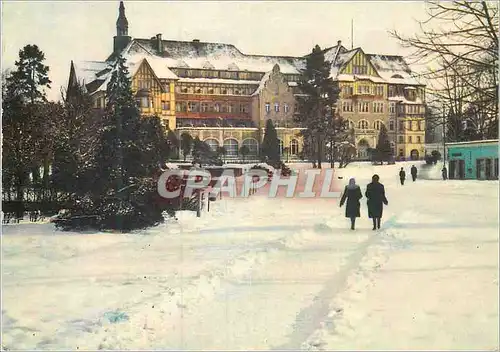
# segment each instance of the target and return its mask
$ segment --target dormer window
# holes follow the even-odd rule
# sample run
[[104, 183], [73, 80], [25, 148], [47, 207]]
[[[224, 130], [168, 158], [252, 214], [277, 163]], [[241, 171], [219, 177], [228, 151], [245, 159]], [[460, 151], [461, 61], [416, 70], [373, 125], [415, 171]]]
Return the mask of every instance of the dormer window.
[[239, 71], [239, 67], [234, 63], [232, 63], [228, 66], [228, 70], [233, 71]]
[[179, 60], [178, 59], [177, 64], [176, 66], [182, 68], [189, 68], [188, 64], [184, 61], [183, 60]]
[[209, 61], [205, 61], [204, 65], [203, 63], [203, 68], [206, 69], [215, 69], [215, 68]]

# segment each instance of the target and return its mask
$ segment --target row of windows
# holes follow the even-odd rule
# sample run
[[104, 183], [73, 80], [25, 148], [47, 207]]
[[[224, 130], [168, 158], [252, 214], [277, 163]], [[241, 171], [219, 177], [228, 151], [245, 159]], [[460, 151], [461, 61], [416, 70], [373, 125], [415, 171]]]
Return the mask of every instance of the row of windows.
[[[141, 78], [137, 80], [137, 87], [139, 90], [144, 89], [149, 90], [156, 87], [155, 86], [154, 81], [151, 77], [151, 79], [143, 78], [141, 76]], [[166, 83], [162, 83], [163, 92], [169, 93], [170, 91], [170, 84], [171, 83], [167, 82]]]
[[[409, 130], [423, 131], [423, 121], [408, 121]], [[370, 129], [368, 120], [360, 120], [357, 124], [357, 129]], [[384, 123], [379, 120], [373, 121], [373, 129], [379, 130]], [[389, 130], [394, 132], [395, 128], [395, 121], [390, 119], [389, 124]], [[399, 131], [405, 131], [405, 122], [400, 120], [399, 125]], [[347, 120], [348, 122], [349, 128], [355, 128], [355, 124], [352, 120]]]
[[[265, 109], [266, 113], [270, 113], [271, 111], [271, 104], [268, 102], [266, 102], [265, 105]], [[280, 112], [280, 104], [279, 102], [275, 102], [274, 105], [274, 112]], [[286, 103], [283, 104], [283, 109], [284, 113], [288, 113], [290, 110], [290, 108], [288, 104]]]
[[421, 98], [419, 99], [424, 100], [425, 96], [425, 92], [422, 88], [410, 89], [405, 89], [405, 86], [401, 85], [389, 85], [388, 88], [388, 97], [403, 96], [407, 99], [411, 101], [415, 101], [416, 99], [417, 98]]
[[176, 112], [211, 112], [234, 113], [250, 113], [250, 105], [243, 103], [223, 103], [215, 102], [217, 103], [207, 102], [191, 102], [178, 101], [176, 104]]
[[[205, 69], [199, 69], [177, 68], [171, 69], [175, 74], [180, 77], [199, 78], [217, 78], [228, 79], [247, 80], [251, 80], [260, 81], [263, 77], [265, 73], [239, 71], [238, 67], [234, 66], [234, 70], [219, 70], [209, 69], [210, 63], [206, 62], [207, 68]], [[300, 75], [289, 74], [285, 74], [286, 81], [296, 82], [300, 79]]]
[[[366, 113], [370, 112], [370, 106], [370, 102], [365, 101], [362, 101], [358, 102], [358, 107], [357, 111], [360, 112]], [[377, 113], [384, 113], [384, 102], [374, 102], [371, 104], [372, 106], [372, 112]], [[345, 112], [354, 112], [354, 105], [352, 101], [342, 101], [342, 111]]]
[[[156, 108], [154, 100], [150, 98], [146, 97], [141, 97], [143, 98], [136, 98], [136, 102], [139, 107], [141, 108], [145, 108], [154, 109]], [[170, 101], [162, 100], [161, 103], [161, 109], [164, 110], [170, 110], [171, 108]]]
[[[421, 137], [420, 136], [416, 136], [415, 141], [413, 140], [412, 136], [408, 136], [408, 138], [407, 140], [409, 144], [413, 143], [420, 144], [422, 143]], [[405, 142], [404, 136], [399, 136], [398, 141], [398, 143], [402, 144], [406, 143]]]
[[[239, 153], [239, 145], [238, 140], [231, 138], [224, 140], [223, 146], [226, 152], [226, 156], [237, 156]], [[299, 144], [298, 140], [294, 139], [291, 140], [288, 147], [286, 149], [282, 140], [280, 138], [279, 142], [279, 146], [280, 154], [288, 153], [291, 155], [297, 155], [299, 152]], [[254, 156], [258, 155], [259, 146], [257, 140], [250, 138], [246, 139], [242, 142], [242, 146], [248, 147], [249, 155]], [[213, 151], [217, 151], [220, 145], [219, 141], [214, 138], [207, 138], [204, 142], [208, 144]]]
[[[418, 105], [399, 105], [399, 112], [402, 114], [422, 114], [425, 109], [425, 107]], [[371, 112], [376, 113], [384, 113], [385, 107], [385, 102], [373, 102]], [[358, 104], [358, 108], [357, 112], [361, 112], [366, 113], [370, 112], [369, 105], [370, 107], [370, 103], [365, 101], [359, 101]], [[342, 101], [342, 112], [354, 112], [354, 105], [352, 101]], [[389, 108], [389, 114], [396, 114], [396, 103], [392, 102], [388, 104]]]
[[175, 88], [176, 93], [193, 94], [205, 94], [228, 95], [250, 95], [256, 90], [256, 86], [246, 85], [232, 85], [234, 86], [226, 85], [213, 85], [193, 86], [189, 86], [177, 85]]
[[353, 74], [355, 74], [366, 75], [368, 71], [368, 67], [365, 65], [353, 65]]

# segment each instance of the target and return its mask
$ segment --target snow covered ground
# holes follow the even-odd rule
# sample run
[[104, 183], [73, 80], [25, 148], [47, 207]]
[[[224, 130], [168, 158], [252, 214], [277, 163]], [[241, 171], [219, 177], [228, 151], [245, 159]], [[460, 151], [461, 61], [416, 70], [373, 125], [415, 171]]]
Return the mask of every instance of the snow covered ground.
[[248, 199], [223, 199], [211, 204], [211, 211], [200, 218], [189, 212], [179, 214], [179, 220], [142, 232], [126, 235], [103, 233], [82, 234], [57, 232], [51, 224], [18, 224], [3, 226], [2, 247], [2, 347], [9, 349], [377, 349], [498, 349], [498, 181], [419, 180], [400, 186], [397, 174], [399, 167], [404, 166], [408, 174], [410, 163], [382, 166], [359, 163], [338, 171], [343, 186], [353, 176], [364, 190], [373, 173], [378, 173], [386, 187], [389, 206], [385, 208], [382, 229], [374, 232], [366, 215], [365, 198], [356, 231], [350, 231], [344, 211], [335, 200], [270, 198], [256, 195]]

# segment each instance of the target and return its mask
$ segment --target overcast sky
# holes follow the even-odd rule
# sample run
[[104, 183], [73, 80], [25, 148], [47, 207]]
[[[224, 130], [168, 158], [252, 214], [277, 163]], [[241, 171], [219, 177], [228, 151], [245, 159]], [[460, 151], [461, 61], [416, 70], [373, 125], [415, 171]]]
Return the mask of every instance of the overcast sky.
[[[126, 14], [129, 24], [129, 35], [138, 38], [149, 38], [161, 32], [164, 39], [185, 40], [199, 39], [203, 41], [233, 43], [242, 53], [297, 56], [309, 53], [315, 44], [325, 47], [335, 45], [339, 39], [349, 49], [351, 44], [351, 18], [354, 22], [354, 47], [362, 47], [365, 52], [398, 55], [408, 54], [397, 41], [389, 36], [388, 31], [394, 29], [408, 35], [418, 31], [417, 19], [425, 19], [425, 3], [421, 1], [412, 2], [404, 1], [369, 2], [353, 1], [349, 2], [333, 1], [316, 2], [254, 1], [239, 2], [219, 1], [184, 1], [180, 2], [125, 1]], [[60, 99], [60, 85], [67, 85], [70, 60], [104, 60], [111, 52], [116, 29], [119, 1], [2, 1], [2, 69], [13, 67], [22, 46], [36, 43], [46, 56], [46, 64], [50, 66], [50, 76], [54, 86], [48, 95], [49, 99]]]

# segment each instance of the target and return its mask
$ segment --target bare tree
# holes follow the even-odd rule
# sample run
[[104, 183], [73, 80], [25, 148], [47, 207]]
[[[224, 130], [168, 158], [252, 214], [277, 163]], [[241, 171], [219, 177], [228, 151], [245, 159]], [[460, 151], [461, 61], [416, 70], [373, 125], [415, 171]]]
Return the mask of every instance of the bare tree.
[[455, 118], [470, 121], [469, 125], [477, 129], [479, 138], [496, 137], [498, 121], [498, 29], [499, 23], [497, 2], [481, 1], [467, 1], [463, 0], [450, 2], [432, 0], [427, 3], [428, 19], [419, 22], [421, 31], [413, 37], [405, 37], [396, 31], [391, 32], [392, 36], [398, 39], [404, 47], [414, 49], [410, 57], [413, 62], [426, 67], [420, 76], [429, 82], [430, 93], [435, 104], [435, 110], [439, 112], [438, 119], [453, 112]]

